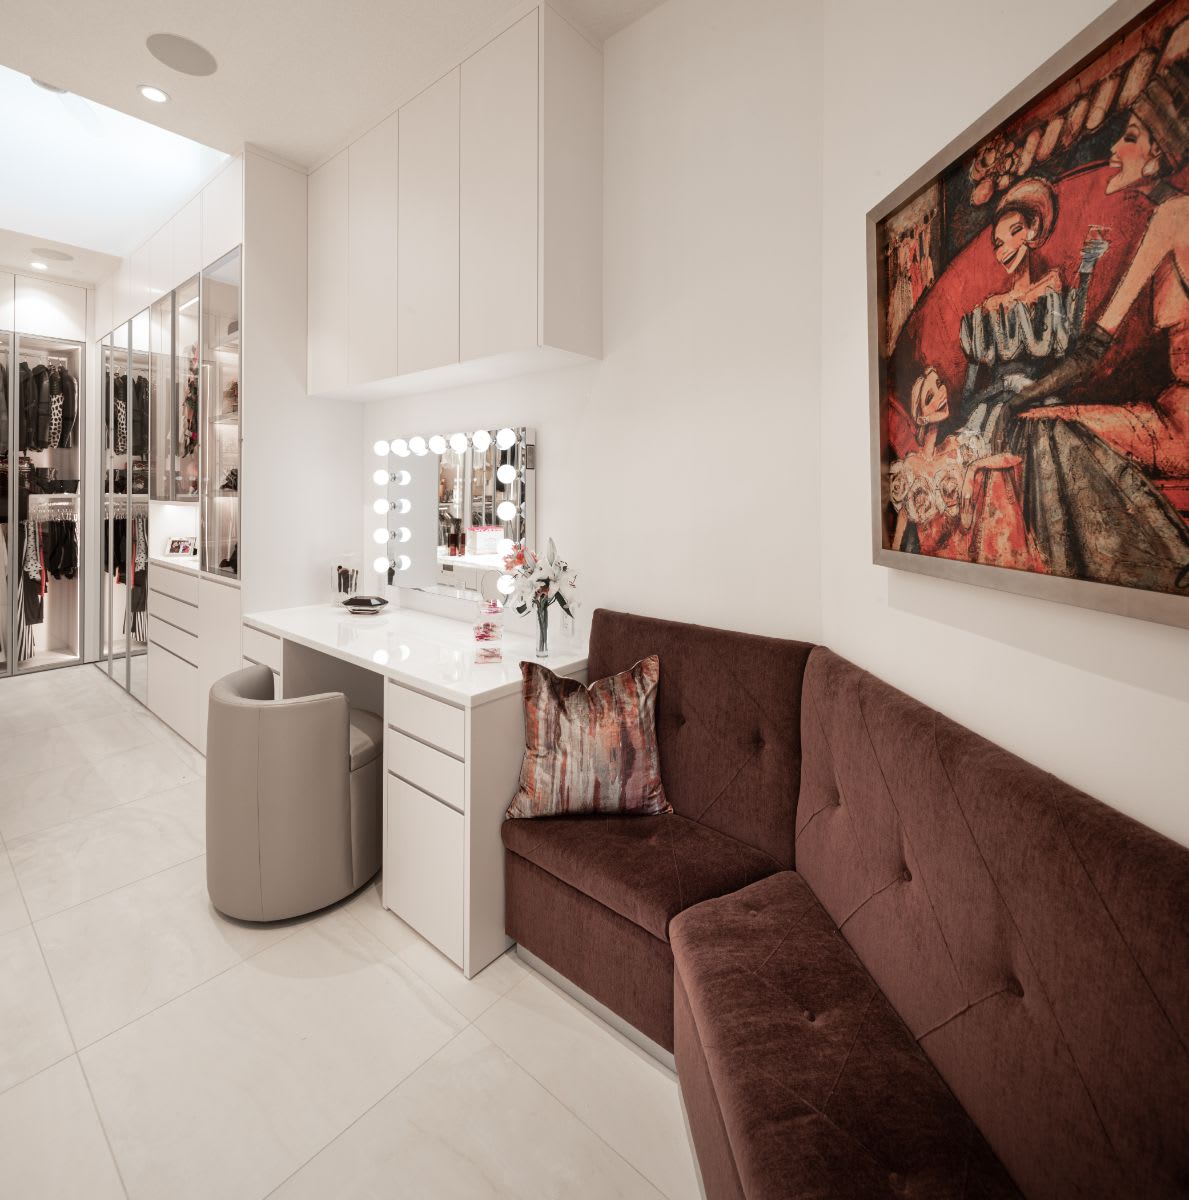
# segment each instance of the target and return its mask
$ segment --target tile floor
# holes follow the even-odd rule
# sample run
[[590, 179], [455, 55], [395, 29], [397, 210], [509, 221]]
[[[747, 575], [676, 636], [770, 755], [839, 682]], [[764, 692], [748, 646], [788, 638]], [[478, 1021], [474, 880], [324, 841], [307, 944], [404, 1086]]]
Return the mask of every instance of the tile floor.
[[699, 1192], [672, 1075], [508, 954], [471, 982], [380, 905], [376, 886], [313, 918], [270, 927], [234, 924], [213, 913], [206, 896], [203, 833], [204, 759], [92, 667], [0, 681], [0, 1195], [9, 1200], [129, 1198], [143, 1200], [380, 1197], [414, 1200], [694, 1198]]

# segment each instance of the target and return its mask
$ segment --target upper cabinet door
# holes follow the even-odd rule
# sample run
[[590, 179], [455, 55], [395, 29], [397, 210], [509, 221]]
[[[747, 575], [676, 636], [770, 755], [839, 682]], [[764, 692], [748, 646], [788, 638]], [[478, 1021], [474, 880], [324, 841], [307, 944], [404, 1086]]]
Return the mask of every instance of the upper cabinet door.
[[243, 238], [243, 158], [234, 158], [204, 189], [202, 195], [202, 267], [210, 266], [240, 244]]
[[171, 223], [163, 227], [149, 242], [150, 263], [149, 268], [149, 285], [150, 297], [153, 302], [172, 291], [178, 281], [174, 279], [173, 262], [173, 230]]
[[15, 283], [15, 324], [17, 332], [75, 341], [86, 341], [86, 288], [31, 277], [17, 276]]
[[467, 360], [538, 345], [539, 43], [538, 14], [536, 9], [464, 62], [461, 69], [460, 306], [461, 359]]
[[150, 290], [151, 284], [151, 242], [146, 242], [132, 253], [130, 261], [129, 288], [129, 302], [131, 306], [131, 313], [135, 314], [148, 308], [153, 298]]
[[455, 69], [399, 110], [398, 297], [398, 363], [403, 374], [459, 362], [459, 103], [460, 69]]
[[[0, 271], [0, 335], [12, 332], [15, 328], [15, 277], [12, 273]], [[6, 446], [0, 446], [0, 450], [6, 451]]]
[[[198, 274], [204, 265], [203, 254], [203, 222], [202, 213], [203, 197], [200, 193], [175, 215], [171, 223], [173, 230], [173, 275], [172, 287], [176, 287]], [[120, 321], [124, 317], [117, 312], [115, 320]]]
[[398, 374], [397, 334], [398, 316], [397, 243], [398, 179], [398, 114], [393, 114], [350, 146], [348, 152], [349, 323], [349, 377], [351, 385], [389, 378]]
[[330, 393], [347, 385], [349, 313], [348, 224], [348, 151], [344, 150], [308, 177], [308, 389], [311, 394]]

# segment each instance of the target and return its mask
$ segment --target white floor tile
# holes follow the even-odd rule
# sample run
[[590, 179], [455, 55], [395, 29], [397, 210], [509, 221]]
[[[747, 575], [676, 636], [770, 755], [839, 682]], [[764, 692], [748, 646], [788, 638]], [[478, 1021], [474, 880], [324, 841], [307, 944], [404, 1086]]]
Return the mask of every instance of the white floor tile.
[[0, 1096], [0, 1193], [15, 1200], [123, 1200], [124, 1192], [77, 1059], [73, 1055]]
[[7, 853], [0, 844], [0, 935], [28, 925], [30, 920], [19, 889], [15, 875], [9, 862]]
[[87, 758], [76, 744], [57, 737], [58, 728], [46, 732], [45, 736], [40, 736], [32, 730], [9, 732], [10, 726], [5, 722], [0, 722], [0, 763], [4, 764], [5, 779], [11, 779], [43, 769], [50, 765], [69, 766], [87, 763]]
[[96, 762], [118, 753], [146, 745], [156, 740], [156, 733], [149, 721], [132, 712], [119, 712], [72, 723], [61, 728], [53, 739], [54, 747], [66, 740], [76, 744], [88, 761]]
[[660, 1200], [654, 1188], [474, 1027], [470, 1027], [273, 1193], [274, 1200], [365, 1200], [496, 1200], [516, 1196], [538, 1200], [610, 1200], [624, 1198]]
[[0, 800], [0, 835], [10, 840], [121, 804], [130, 798], [121, 794], [94, 770], [90, 762], [66, 766], [53, 765], [6, 781]]
[[598, 1018], [531, 972], [476, 1021], [478, 1027], [672, 1200], [698, 1195], [693, 1162], [686, 1137], [675, 1076], [642, 1051], [611, 1034]]
[[465, 1022], [351, 918], [335, 912], [80, 1053], [132, 1200], [204, 1198], [256, 1200], [283, 1180], [445, 1044]]
[[[7, 842], [9, 854], [32, 919], [37, 920], [203, 854], [204, 848], [204, 784], [197, 782]], [[98, 769], [111, 759], [94, 765]]]
[[0, 1092], [17, 1084], [72, 1053], [74, 1049], [32, 926], [0, 936]]
[[292, 925], [247, 925], [229, 921], [213, 911], [207, 896], [205, 858], [198, 858], [39, 921], [37, 930], [49, 968], [77, 1046], [87, 1045], [295, 932]]

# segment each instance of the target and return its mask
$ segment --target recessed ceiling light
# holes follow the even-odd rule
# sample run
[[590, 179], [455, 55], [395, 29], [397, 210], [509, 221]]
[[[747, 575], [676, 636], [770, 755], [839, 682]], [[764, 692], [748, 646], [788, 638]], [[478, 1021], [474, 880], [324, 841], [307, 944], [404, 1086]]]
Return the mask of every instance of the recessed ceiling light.
[[146, 47], [156, 59], [172, 69], [191, 76], [209, 76], [217, 70], [217, 62], [211, 53], [199, 44], [178, 35], [159, 33], [146, 38]]
[[30, 262], [30, 267], [41, 272], [49, 269], [46, 263], [34, 260]]
[[67, 253], [47, 247], [36, 246], [32, 248], [32, 252], [41, 260], [48, 260], [65, 262], [74, 261], [73, 256]]
[[140, 93], [145, 99], [155, 103], [163, 103], [169, 100], [168, 94], [159, 88], [151, 85], [141, 84], [138, 89]]
[[68, 94], [68, 90], [66, 89], [32, 77], [30, 75], [30, 81], [35, 85], [42, 89], [55, 94]]

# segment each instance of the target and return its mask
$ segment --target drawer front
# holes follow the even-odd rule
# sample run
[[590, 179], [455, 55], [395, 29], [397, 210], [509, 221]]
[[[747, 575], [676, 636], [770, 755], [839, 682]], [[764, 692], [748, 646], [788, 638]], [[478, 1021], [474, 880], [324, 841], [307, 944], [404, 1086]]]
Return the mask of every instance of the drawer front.
[[164, 621], [150, 613], [149, 624], [149, 640], [169, 651], [193, 666], [197, 666], [199, 640], [197, 636], [188, 633]]
[[198, 609], [196, 605], [187, 604], [164, 593], [149, 590], [148, 605], [150, 615], [161, 619], [195, 636], [198, 632]]
[[[280, 678], [280, 672], [273, 669], [274, 698], [281, 699]], [[258, 663], [244, 656], [241, 660], [241, 668], [246, 669], [260, 665], [268, 665]]]
[[388, 725], [459, 758], [464, 757], [465, 737], [465, 715], [464, 710], [433, 699], [389, 681], [386, 692], [386, 720]]
[[177, 571], [154, 564], [148, 575], [150, 589], [160, 592], [193, 605], [198, 605], [199, 579], [196, 573]]
[[269, 666], [274, 672], [281, 672], [281, 639], [246, 625], [244, 625], [242, 637], [242, 655], [256, 663]]
[[386, 769], [461, 812], [465, 806], [464, 765], [460, 761], [390, 728], [386, 732]]
[[384, 904], [454, 962], [462, 966], [464, 943], [464, 816], [394, 776], [388, 774], [386, 837], [383, 864]]
[[148, 662], [147, 703], [150, 711], [198, 749], [205, 750], [199, 743], [198, 708], [200, 701], [197, 668], [150, 641], [148, 648]]

